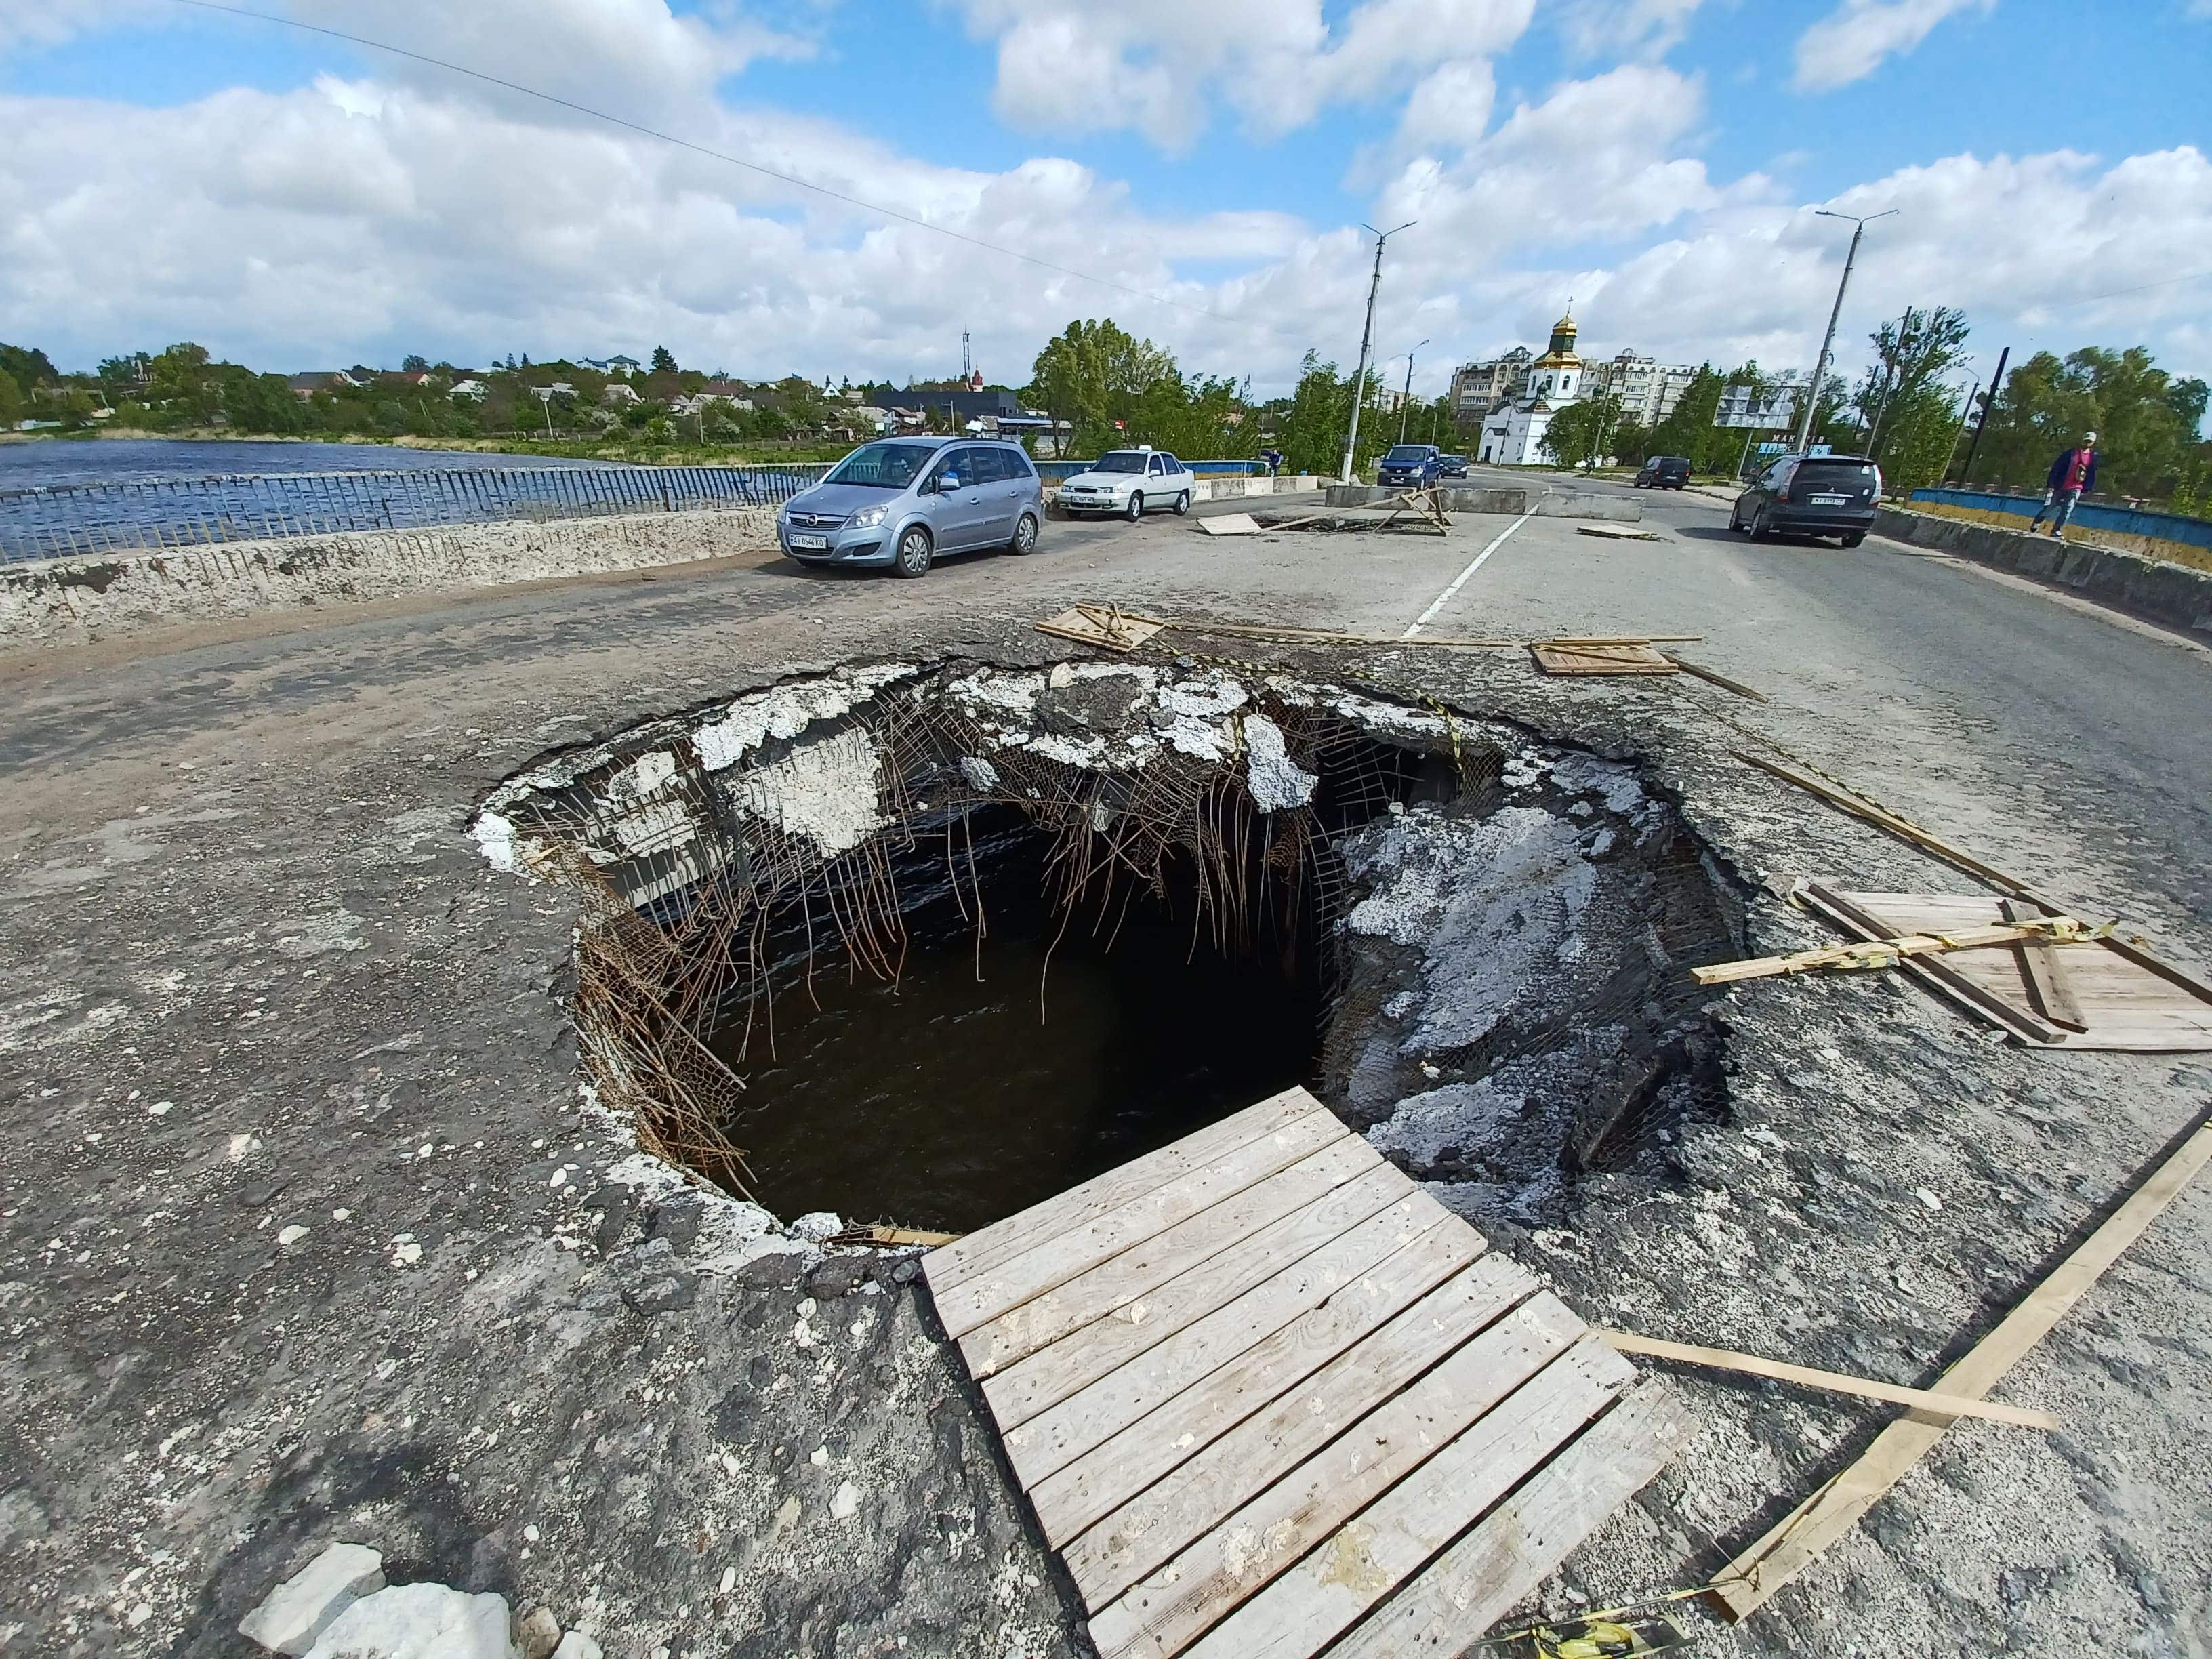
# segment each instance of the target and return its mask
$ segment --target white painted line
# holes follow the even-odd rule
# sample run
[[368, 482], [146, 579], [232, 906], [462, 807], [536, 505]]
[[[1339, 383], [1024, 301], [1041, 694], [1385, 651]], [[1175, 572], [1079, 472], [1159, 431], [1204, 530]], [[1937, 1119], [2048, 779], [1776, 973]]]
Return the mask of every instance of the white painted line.
[[1400, 636], [1410, 640], [1443, 608], [1498, 547], [1534, 514], [1534, 508], [1531, 507], [1487, 544], [1413, 623]]

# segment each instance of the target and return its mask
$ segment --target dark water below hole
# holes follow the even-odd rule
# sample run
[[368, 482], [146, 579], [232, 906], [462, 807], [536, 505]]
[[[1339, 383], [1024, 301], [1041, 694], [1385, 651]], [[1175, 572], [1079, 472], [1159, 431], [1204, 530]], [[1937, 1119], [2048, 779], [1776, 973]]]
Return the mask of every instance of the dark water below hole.
[[942, 840], [927, 841], [898, 869], [910, 943], [897, 984], [848, 975], [841, 946], [818, 955], [811, 1000], [791, 932], [780, 936], [772, 1054], [757, 1011], [749, 1055], [737, 1053], [741, 1027], [726, 1027], [716, 1042], [748, 1084], [747, 1104], [731, 1128], [754, 1174], [757, 1197], [782, 1217], [828, 1209], [847, 1218], [962, 1232], [989, 1224], [1313, 1075], [1322, 1008], [1314, 941], [1263, 927], [1256, 950], [1224, 956], [1203, 935], [1193, 948], [1193, 895], [1173, 891], [1164, 906], [1139, 890], [1120, 917], [1094, 929], [1095, 908], [1080, 910], [1063, 934], [1042, 894], [1047, 838], [1011, 813], [997, 822], [975, 821], [976, 856], [989, 930], [980, 948], [947, 880]]

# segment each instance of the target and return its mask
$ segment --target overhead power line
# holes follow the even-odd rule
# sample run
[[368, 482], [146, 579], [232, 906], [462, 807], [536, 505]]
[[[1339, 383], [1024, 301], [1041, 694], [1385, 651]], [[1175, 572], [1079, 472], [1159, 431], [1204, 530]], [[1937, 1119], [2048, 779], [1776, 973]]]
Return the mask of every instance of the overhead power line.
[[1026, 264], [1219, 322], [1281, 332], [1263, 322], [1224, 315], [1175, 298], [1080, 270], [911, 215], [523, 84], [430, 55], [344, 31], [208, 0], [174, 0], [178, 4], [320, 35], [434, 67], [565, 109], [883, 217], [902, 222]]

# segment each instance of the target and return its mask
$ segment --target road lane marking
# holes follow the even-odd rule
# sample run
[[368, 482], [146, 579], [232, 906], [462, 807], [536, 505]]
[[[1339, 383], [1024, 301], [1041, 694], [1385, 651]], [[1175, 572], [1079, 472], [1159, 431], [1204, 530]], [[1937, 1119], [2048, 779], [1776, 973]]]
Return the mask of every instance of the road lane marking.
[[1534, 515], [1535, 509], [1532, 507], [1487, 544], [1413, 623], [1405, 629], [1400, 637], [1407, 639], [1413, 638], [1459, 591], [1499, 546]]

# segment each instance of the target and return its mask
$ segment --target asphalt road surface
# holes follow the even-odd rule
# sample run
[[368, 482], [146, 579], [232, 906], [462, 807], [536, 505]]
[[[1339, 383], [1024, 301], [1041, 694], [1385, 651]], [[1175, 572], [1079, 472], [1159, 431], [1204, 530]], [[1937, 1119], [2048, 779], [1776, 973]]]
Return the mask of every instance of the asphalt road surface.
[[[1599, 539], [1565, 520], [1464, 515], [1448, 533], [1203, 535], [1188, 520], [1050, 526], [1036, 556], [957, 560], [917, 582], [808, 572], [767, 556], [233, 622], [0, 661], [0, 1650], [49, 1655], [228, 1656], [239, 1617], [334, 1537], [376, 1542], [394, 1577], [496, 1590], [599, 1634], [608, 1653], [1076, 1653], [1071, 1613], [957, 1363], [915, 1288], [698, 1276], [653, 1311], [612, 1291], [645, 1223], [611, 1169], [632, 1150], [626, 1129], [581, 1108], [569, 1006], [578, 911], [573, 894], [490, 871], [465, 830], [485, 791], [545, 753], [858, 658], [1036, 663], [1073, 653], [1030, 625], [1075, 600], [1395, 637], [1433, 606], [1430, 635], [1693, 635], [1680, 653], [1768, 695], [1759, 705], [1692, 679], [1544, 679], [1519, 650], [1299, 647], [1178, 630], [1176, 648], [1431, 696], [1554, 741], [1639, 761], [1694, 830], [1753, 949], [1796, 949], [1828, 936], [1772, 895], [1788, 877], [1832, 872], [1863, 889], [1967, 890], [1967, 878], [1730, 759], [1738, 743], [1778, 743], [2081, 908], [2125, 917], [2184, 962], [2212, 962], [2212, 651], [2048, 591], [1875, 538], [1856, 550], [1730, 538], [1723, 503], [1594, 484], [1641, 503], [1656, 540]], [[2012, 1304], [2203, 1106], [2212, 1072], [2189, 1057], [2024, 1051], [1889, 974], [1741, 987], [1725, 1000], [1728, 1114], [1676, 1143], [1679, 1182], [1631, 1188], [1589, 1171], [1573, 1224], [1497, 1239], [1593, 1320], [1923, 1386]], [[1714, 1655], [2195, 1653], [2212, 1602], [2201, 1454], [2212, 1432], [2212, 1196], [2201, 1181], [2003, 1385], [2004, 1398], [2059, 1415], [2061, 1434], [1966, 1423], [1765, 1615], [1700, 1641]], [[1679, 1462], [1575, 1558], [1554, 1588], [1589, 1601], [1712, 1573], [1873, 1437], [1884, 1408], [1670, 1368], [1701, 1429]]]

